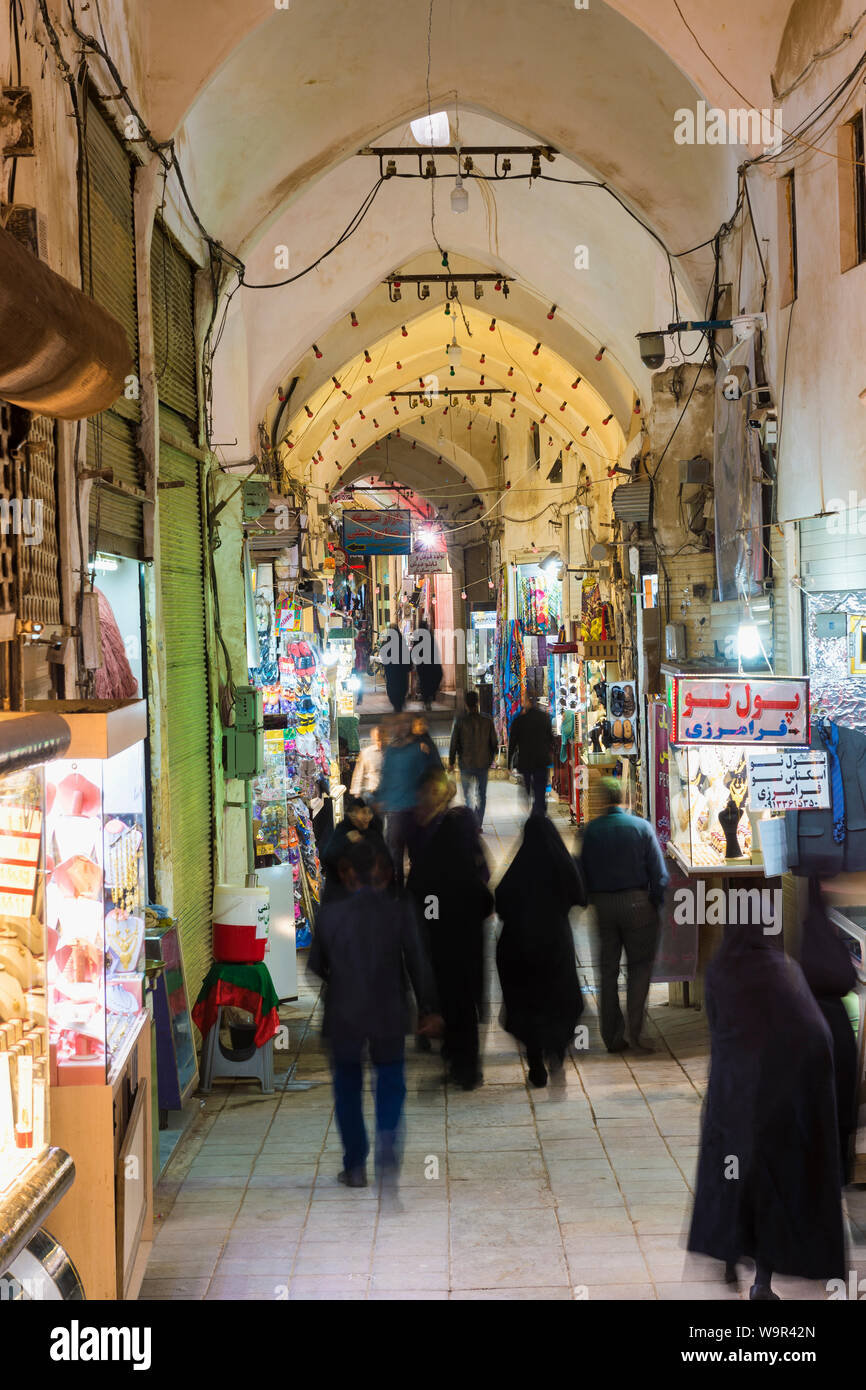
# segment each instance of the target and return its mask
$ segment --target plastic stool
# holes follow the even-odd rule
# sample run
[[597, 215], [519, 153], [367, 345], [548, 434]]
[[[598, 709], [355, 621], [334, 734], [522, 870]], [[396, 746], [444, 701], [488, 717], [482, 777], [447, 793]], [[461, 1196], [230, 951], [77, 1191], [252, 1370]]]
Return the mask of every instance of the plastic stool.
[[199, 1090], [202, 1094], [210, 1094], [213, 1080], [219, 1077], [258, 1079], [261, 1083], [263, 1094], [274, 1093], [273, 1038], [254, 1050], [248, 1057], [245, 1050], [242, 1061], [237, 1056], [225, 1051], [219, 1040], [223, 1008], [219, 1005], [216, 1020], [203, 1041], [201, 1064], [201, 1076]]

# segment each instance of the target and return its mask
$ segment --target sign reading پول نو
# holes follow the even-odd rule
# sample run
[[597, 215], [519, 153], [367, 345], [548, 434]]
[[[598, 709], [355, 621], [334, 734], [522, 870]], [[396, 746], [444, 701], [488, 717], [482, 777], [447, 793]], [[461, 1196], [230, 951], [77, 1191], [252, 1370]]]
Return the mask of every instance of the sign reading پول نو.
[[809, 678], [726, 676], [706, 677], [678, 676], [671, 680], [671, 697], [673, 716], [672, 743], [681, 745], [714, 743], [730, 745], [759, 744], [808, 747], [810, 739], [809, 694]]
[[348, 555], [409, 555], [411, 551], [411, 523], [412, 513], [408, 509], [372, 510], [343, 510], [343, 547]]
[[446, 572], [446, 552], [411, 551], [406, 568], [410, 574], [421, 576]]

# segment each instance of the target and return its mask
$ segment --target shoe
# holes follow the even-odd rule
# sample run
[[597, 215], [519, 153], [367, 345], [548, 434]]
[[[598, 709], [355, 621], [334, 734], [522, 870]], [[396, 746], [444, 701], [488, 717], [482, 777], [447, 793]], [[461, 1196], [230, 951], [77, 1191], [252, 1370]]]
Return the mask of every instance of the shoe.
[[725, 1264], [725, 1272], [724, 1276], [726, 1284], [733, 1286], [738, 1286], [738, 1274], [736, 1262], [730, 1261]]
[[637, 1051], [646, 1054], [653, 1054], [657, 1051], [655, 1045], [647, 1041], [641, 1040], [632, 1041], [631, 1046]]
[[610, 1053], [619, 1053], [629, 1049], [629, 1044], [623, 1039], [611, 1045], [607, 1046], [607, 1051]]
[[528, 1077], [531, 1085], [539, 1089], [546, 1087], [548, 1080], [548, 1074], [544, 1064], [538, 1064], [529, 1067]]
[[341, 1171], [338, 1175], [338, 1181], [346, 1187], [355, 1188], [364, 1188], [368, 1185], [365, 1167]]
[[781, 1301], [779, 1295], [773, 1291], [771, 1287], [755, 1284], [751, 1286], [749, 1295], [750, 1301]]

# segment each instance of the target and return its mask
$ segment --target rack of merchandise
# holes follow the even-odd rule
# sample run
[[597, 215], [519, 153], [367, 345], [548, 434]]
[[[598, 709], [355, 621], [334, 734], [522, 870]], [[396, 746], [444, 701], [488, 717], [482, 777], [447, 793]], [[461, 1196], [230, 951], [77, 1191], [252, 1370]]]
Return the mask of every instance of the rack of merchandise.
[[45, 1008], [48, 1030], [52, 1135], [73, 1158], [78, 1181], [52, 1215], [52, 1234], [63, 1243], [77, 1266], [89, 1298], [134, 1298], [143, 1273], [152, 1226], [153, 1182], [150, 1021], [144, 1003], [145, 919], [145, 795], [144, 740], [147, 735], [147, 706], [144, 700], [34, 703], [34, 710], [58, 712], [72, 734], [64, 758], [52, 760], [45, 770]]
[[57, 715], [0, 714], [0, 1276], [0, 1297], [29, 1298], [64, 1297], [64, 1285], [78, 1287], [78, 1278], [63, 1249], [51, 1243], [51, 1271], [40, 1262], [48, 1243], [39, 1227], [72, 1186], [75, 1174], [72, 1158], [63, 1148], [53, 1147], [46, 984], [44, 857], [45, 769], [52, 759], [66, 751], [70, 737], [69, 725]]

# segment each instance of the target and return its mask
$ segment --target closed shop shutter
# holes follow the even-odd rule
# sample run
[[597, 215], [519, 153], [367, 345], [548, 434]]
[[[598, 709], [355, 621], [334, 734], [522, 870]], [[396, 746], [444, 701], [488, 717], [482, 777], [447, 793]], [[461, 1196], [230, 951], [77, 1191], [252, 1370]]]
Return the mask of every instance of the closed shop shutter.
[[816, 592], [863, 588], [866, 571], [866, 515], [857, 507], [849, 508], [829, 517], [815, 518], [800, 522], [800, 570], [805, 589]]
[[164, 626], [165, 684], [163, 708], [167, 730], [167, 768], [170, 810], [170, 848], [173, 884], [172, 909], [179, 922], [189, 992], [194, 996], [211, 962], [212, 835], [213, 803], [211, 780], [209, 705], [201, 465], [187, 455], [163, 443], [160, 454], [160, 482], [182, 482], [184, 486], [163, 489], [159, 504], [160, 574]]
[[[124, 326], [137, 373], [139, 361], [133, 199], [133, 164], [117, 132], [92, 100], [87, 102], [86, 137], [81, 183], [82, 259], [82, 282], [84, 290]], [[95, 480], [91, 491], [90, 512], [91, 547], [143, 559], [143, 505], [146, 499], [144, 462], [139, 445], [140, 401], [121, 396], [109, 410], [89, 421], [87, 459], [89, 468], [110, 470], [115, 487], [104, 480]]]
[[[203, 533], [203, 469], [198, 459], [161, 439], [159, 482], [183, 482], [184, 487], [162, 487], [159, 497], [160, 568], [166, 666], [165, 704], [171, 833], [172, 909], [179, 922], [189, 992], [194, 998], [211, 962], [211, 933], [213, 830], [213, 803], [206, 597], [206, 556]], [[160, 431], [194, 448], [198, 439], [198, 404], [194, 306], [194, 266], [157, 220], [154, 228], [150, 264]]]
[[788, 673], [793, 671], [788, 592], [790, 581], [787, 566], [788, 555], [784, 533], [779, 526], [773, 525], [769, 529], [774, 593], [774, 668], [777, 673]]
[[21, 576], [20, 617], [40, 623], [47, 628], [62, 625], [56, 480], [55, 420], [46, 417], [32, 416], [24, 453], [25, 460], [20, 473], [20, 494], [29, 500], [31, 509], [30, 526], [35, 544], [22, 544], [20, 550]]

